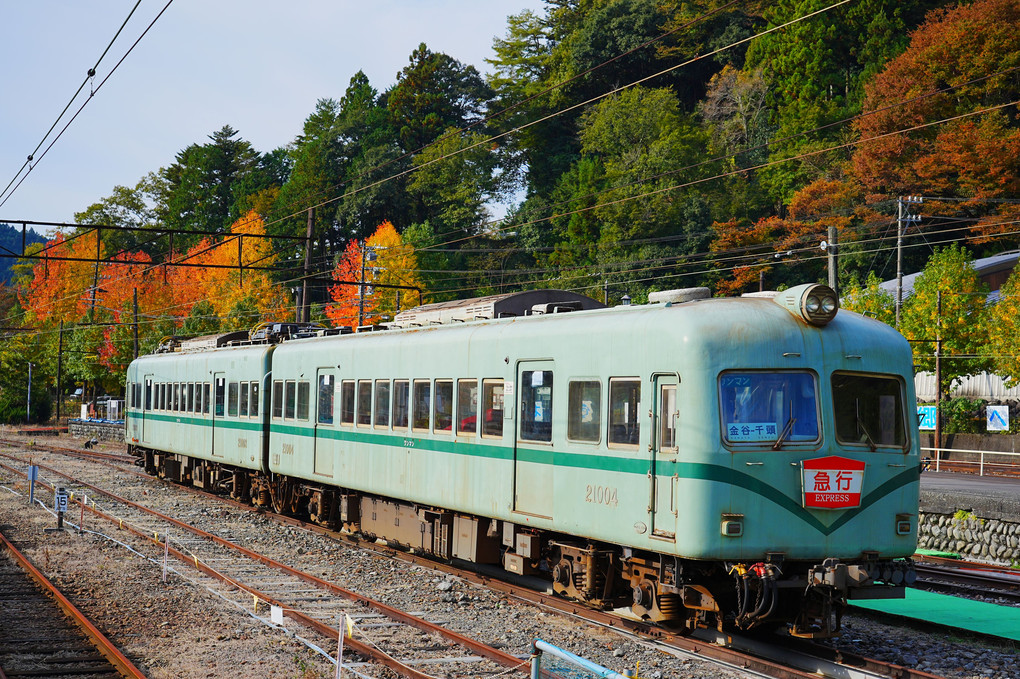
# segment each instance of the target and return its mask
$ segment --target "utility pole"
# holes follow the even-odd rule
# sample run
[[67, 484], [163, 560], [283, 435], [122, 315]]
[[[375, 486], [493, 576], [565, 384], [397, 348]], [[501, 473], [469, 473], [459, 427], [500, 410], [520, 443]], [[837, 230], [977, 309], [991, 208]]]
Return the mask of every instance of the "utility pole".
[[935, 437], [936, 459], [940, 459], [942, 436], [942, 417], [941, 412], [942, 390], [941, 360], [942, 352], [941, 324], [942, 302], [942, 291], [938, 290], [937, 296], [936, 337], [935, 362], [936, 396], [936, 412]]
[[64, 322], [61, 320], [59, 333], [58, 346], [57, 369], [57, 403], [56, 414], [58, 425], [61, 417], [61, 408], [63, 395], [62, 392], [62, 356], [63, 340]]
[[366, 267], [366, 262], [372, 262], [376, 260], [376, 255], [375, 248], [367, 245], [363, 240], [361, 251], [362, 256], [361, 267], [361, 272], [359, 290], [359, 304], [358, 327], [364, 326], [365, 281]]
[[26, 417], [26, 423], [30, 423], [31, 399], [32, 375], [32, 369], [33, 365], [30, 361], [28, 364], [28, 390], [27, 394]]
[[835, 225], [827, 227], [828, 242], [824, 244], [824, 249], [827, 253], [828, 285], [835, 293], [838, 300], [840, 295], [838, 277], [839, 264], [838, 255], [837, 232]]
[[133, 325], [134, 353], [134, 358], [137, 359], [139, 355], [139, 314], [138, 305], [137, 288], [133, 288], [133, 305], [134, 321]]
[[898, 215], [897, 220], [897, 278], [895, 308], [895, 325], [899, 328], [902, 302], [902, 248], [904, 232], [908, 224], [920, 222], [920, 215], [907, 214], [908, 205], [920, 205], [923, 201], [923, 196], [906, 196], [897, 198]]
[[299, 318], [296, 320], [308, 323], [310, 320], [309, 280], [311, 265], [311, 256], [314, 216], [314, 207], [309, 207], [308, 211], [306, 231], [305, 253], [304, 264], [304, 274], [302, 284], [301, 300], [302, 304]]

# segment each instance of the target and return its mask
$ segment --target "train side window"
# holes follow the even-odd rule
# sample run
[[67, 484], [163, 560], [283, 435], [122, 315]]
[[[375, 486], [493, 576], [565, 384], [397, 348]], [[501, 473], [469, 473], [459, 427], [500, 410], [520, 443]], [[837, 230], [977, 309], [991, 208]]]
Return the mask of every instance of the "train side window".
[[215, 379], [215, 416], [220, 417], [224, 416], [225, 396], [225, 378], [220, 377]]
[[393, 429], [407, 429], [409, 417], [408, 406], [410, 389], [408, 380], [395, 380], [393, 383]]
[[210, 383], [203, 383], [203, 412], [207, 414], [210, 412], [211, 403], [210, 392]]
[[189, 412], [194, 412], [195, 406], [195, 385], [192, 383], [187, 383], [187, 403], [186, 410]]
[[493, 438], [501, 438], [503, 433], [504, 399], [504, 385], [503, 380], [482, 380], [482, 405], [483, 419], [481, 433], [482, 437]]
[[272, 415], [273, 419], [283, 419], [284, 389], [284, 384], [282, 380], [274, 380], [272, 390], [273, 388], [272, 398], [273, 402], [272, 411]]
[[227, 410], [227, 415], [235, 418], [238, 414], [238, 382], [230, 382], [228, 385]]
[[362, 380], [358, 382], [357, 426], [367, 426], [371, 424], [372, 401], [372, 382], [369, 380]]
[[637, 447], [639, 439], [640, 380], [632, 378], [611, 378], [609, 386], [609, 427], [608, 442], [610, 446], [618, 446]]
[[349, 425], [353, 425], [355, 420], [355, 395], [356, 391], [354, 381], [346, 380], [341, 383], [341, 424]]
[[250, 416], [257, 417], [259, 413], [259, 402], [260, 386], [258, 382], [252, 382], [250, 389], [249, 412]]
[[307, 379], [297, 383], [297, 420], [307, 421], [309, 419], [310, 405], [310, 383]]
[[389, 425], [390, 407], [390, 384], [388, 380], [377, 380], [375, 384], [375, 402], [373, 424], [378, 428], [387, 428]]
[[413, 390], [413, 411], [412, 413], [413, 429], [420, 431], [427, 431], [429, 426], [430, 404], [430, 382], [427, 380], [415, 380]]
[[203, 410], [203, 383], [195, 383], [195, 412], [200, 414]]
[[180, 383], [173, 383], [172, 411], [176, 412], [179, 410], [180, 396]]
[[152, 405], [153, 387], [152, 380], [145, 380], [144, 403], [144, 409], [148, 411], [148, 410], [152, 410]]
[[284, 417], [285, 420], [292, 420], [295, 418], [296, 410], [296, 381], [285, 381]]
[[457, 399], [457, 434], [465, 436], [476, 436], [477, 426], [478, 396], [477, 380], [471, 379], [469, 380], [458, 380]]
[[239, 401], [239, 415], [242, 417], [247, 417], [248, 415], [249, 406], [250, 382], [240, 382]]
[[434, 432], [445, 433], [449, 433], [452, 429], [453, 387], [453, 380], [435, 380], [434, 417]]
[[574, 441], [591, 442], [596, 443], [600, 441], [601, 421], [601, 382], [594, 380], [571, 380], [568, 384], [568, 410], [567, 439]]
[[334, 412], [334, 397], [333, 376], [328, 374], [319, 374], [318, 381], [317, 422], [321, 424], [333, 424]]
[[548, 442], [552, 441], [553, 372], [546, 370], [522, 371], [521, 402], [520, 414], [521, 426], [521, 439], [530, 441]]

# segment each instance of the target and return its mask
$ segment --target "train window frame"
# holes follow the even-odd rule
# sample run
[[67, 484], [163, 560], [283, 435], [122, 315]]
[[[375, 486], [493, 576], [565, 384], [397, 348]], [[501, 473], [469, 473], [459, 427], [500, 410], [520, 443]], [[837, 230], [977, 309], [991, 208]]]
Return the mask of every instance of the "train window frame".
[[249, 415], [249, 406], [250, 382], [245, 381], [239, 383], [239, 394], [238, 413], [239, 417], [247, 418]]
[[186, 412], [194, 412], [195, 398], [195, 387], [194, 383], [187, 383], [187, 399]]
[[260, 385], [258, 381], [252, 381], [250, 384], [249, 415], [251, 417], [259, 417], [260, 395]]
[[[658, 384], [657, 406], [658, 410], [656, 426], [657, 430], [656, 437], [658, 452], [665, 454], [676, 454], [679, 450], [678, 432], [679, 428], [679, 384]], [[666, 394], [670, 393], [669, 399]]]
[[355, 407], [356, 385], [355, 380], [341, 380], [340, 424], [344, 426], [354, 426], [356, 413]]
[[[544, 445], [551, 445], [553, 436], [553, 413], [555, 392], [554, 388], [555, 378], [553, 369], [521, 370], [519, 433], [520, 440], [529, 444]], [[548, 389], [548, 398], [536, 398], [544, 389]], [[540, 373], [541, 377], [535, 378], [536, 373]], [[536, 425], [545, 425], [547, 422], [549, 427]]]
[[388, 429], [390, 425], [390, 417], [391, 413], [390, 404], [390, 382], [387, 378], [386, 380], [376, 380], [374, 385], [373, 394], [373, 412], [372, 417], [373, 427], [377, 429]]
[[310, 416], [310, 380], [299, 380], [297, 383], [297, 396], [296, 419], [299, 421], [308, 421]]
[[284, 410], [283, 419], [286, 421], [296, 419], [297, 389], [297, 382], [294, 380], [284, 380]]
[[227, 384], [227, 417], [238, 417], [239, 387], [239, 383], [235, 381], [232, 381]]
[[435, 379], [432, 402], [433, 433], [439, 435], [451, 435], [453, 430], [454, 398], [454, 380], [446, 378]]
[[277, 420], [282, 420], [284, 412], [284, 380], [274, 380], [272, 384], [272, 419]]
[[[776, 368], [751, 368], [747, 369], [733, 369], [720, 372], [716, 379], [718, 416], [720, 432], [723, 445], [735, 452], [749, 450], [757, 452], [763, 449], [776, 449], [777, 440], [781, 449], [790, 448], [801, 449], [818, 447], [822, 440], [821, 397], [819, 376], [814, 370], [807, 368], [780, 369]], [[780, 375], [805, 375], [811, 378], [811, 382], [814, 392], [814, 413], [815, 435], [814, 439], [795, 438], [792, 431], [784, 437], [782, 433], [783, 427], [776, 422], [776, 439], [730, 440], [729, 435], [723, 389], [723, 380], [727, 377], [739, 375], [759, 376]], [[752, 424], [750, 421], [743, 424]]]
[[[607, 448], [634, 450], [639, 449], [641, 434], [641, 408], [642, 386], [640, 377], [627, 376], [609, 377], [607, 392], [607, 414], [606, 418], [607, 430]], [[622, 391], [625, 395], [632, 395], [636, 392], [637, 400], [632, 403], [628, 400], [620, 401], [623, 424], [613, 418], [618, 406], [613, 397]], [[629, 420], [633, 416], [633, 423]]]
[[173, 385], [172, 407], [171, 410], [176, 413], [179, 409], [180, 395], [180, 383], [175, 382]]
[[357, 380], [357, 400], [356, 423], [357, 427], [363, 428], [372, 426], [373, 386], [371, 380]]
[[[597, 445], [601, 444], [602, 398], [602, 381], [598, 378], [581, 377], [568, 379], [567, 432], [566, 436], [568, 441], [590, 445]], [[584, 393], [576, 390], [583, 389], [585, 384], [589, 390], [593, 384], [597, 391], [596, 398], [594, 404], [588, 406], [588, 412], [591, 412], [592, 421], [587, 423], [583, 422], [584, 412]], [[587, 424], [585, 428], [594, 433], [594, 438], [580, 436], [577, 428]], [[576, 415], [582, 415], [579, 419]], [[577, 399], [581, 399], [580, 404]]]
[[[410, 421], [410, 380], [406, 379], [398, 379], [393, 381], [391, 417], [393, 430], [401, 430], [405, 431], [409, 429]], [[401, 399], [399, 395], [402, 390], [403, 398]]]
[[[456, 397], [456, 436], [476, 437], [478, 428], [478, 409], [479, 399], [478, 380], [473, 378], [457, 380]], [[470, 422], [470, 429], [463, 425]]]
[[226, 389], [226, 381], [224, 377], [215, 378], [214, 387], [214, 417], [223, 417], [225, 413]]
[[[870, 448], [873, 453], [878, 449], [893, 450], [906, 453], [910, 450], [911, 440], [907, 414], [905, 409], [906, 397], [904, 381], [900, 376], [884, 373], [868, 373], [852, 371], [834, 371], [830, 375], [830, 386], [833, 403], [833, 428], [836, 441], [841, 445]], [[848, 403], [849, 399], [837, 395], [837, 386], [835, 382], [837, 378], [846, 378], [862, 380], [880, 380], [895, 384], [897, 401], [893, 410], [898, 416], [898, 422], [894, 424], [893, 436], [900, 435], [904, 438], [901, 443], [885, 443], [880, 440], [885, 432], [880, 423], [877, 429], [873, 426], [866, 426], [860, 417], [859, 399], [852, 420], [857, 430], [852, 438], [846, 436], [845, 419], [841, 414], [841, 407]], [[889, 396], [889, 394], [880, 394], [880, 396]], [[898, 424], [898, 432], [894, 425]]]
[[152, 406], [153, 384], [151, 379], [145, 379], [144, 400], [144, 410], [147, 411], [152, 410]]
[[505, 380], [501, 378], [482, 379], [481, 394], [481, 412], [485, 413], [480, 428], [480, 437], [490, 439], [502, 439], [505, 408]]
[[[427, 379], [414, 379], [412, 386], [412, 394], [411, 417], [412, 431], [421, 432], [428, 432], [431, 421], [431, 381]], [[424, 395], [424, 400], [420, 399], [421, 395]]]
[[316, 418], [317, 424], [332, 426], [335, 418], [335, 390], [334, 375], [327, 373], [318, 375], [317, 393]]
[[211, 384], [203, 382], [203, 414], [209, 414], [211, 409]]

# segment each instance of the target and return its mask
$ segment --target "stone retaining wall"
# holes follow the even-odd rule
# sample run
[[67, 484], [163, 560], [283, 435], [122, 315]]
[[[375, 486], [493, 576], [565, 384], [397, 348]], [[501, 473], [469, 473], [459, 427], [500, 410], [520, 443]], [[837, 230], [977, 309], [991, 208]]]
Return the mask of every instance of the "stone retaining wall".
[[73, 438], [90, 439], [94, 438], [104, 441], [111, 441], [123, 443], [125, 439], [125, 425], [122, 421], [70, 419], [68, 423], [68, 431]]
[[985, 561], [1008, 566], [1020, 564], [1020, 523], [996, 518], [984, 518], [964, 510], [959, 510], [952, 514], [925, 512], [919, 513], [918, 548], [957, 553], [966, 559]]

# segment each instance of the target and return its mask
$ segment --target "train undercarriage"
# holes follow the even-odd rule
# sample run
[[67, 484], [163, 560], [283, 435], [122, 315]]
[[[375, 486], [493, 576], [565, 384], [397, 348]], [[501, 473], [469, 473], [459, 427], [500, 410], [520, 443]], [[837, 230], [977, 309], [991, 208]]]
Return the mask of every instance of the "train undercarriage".
[[628, 608], [636, 616], [674, 629], [727, 628], [768, 630], [788, 626], [790, 635], [822, 639], [838, 632], [847, 598], [899, 598], [915, 577], [911, 560], [880, 560], [876, 554], [865, 553], [851, 564], [828, 558], [822, 564], [784, 561], [782, 554], [768, 554], [755, 564], [692, 560], [592, 541], [500, 520], [474, 516], [275, 475], [269, 475], [176, 454], [131, 447], [148, 473], [185, 485], [191, 485], [282, 514], [293, 515], [334, 530], [344, 530], [442, 560], [458, 559], [479, 564], [498, 565], [510, 573], [547, 580], [555, 593], [597, 609]]

